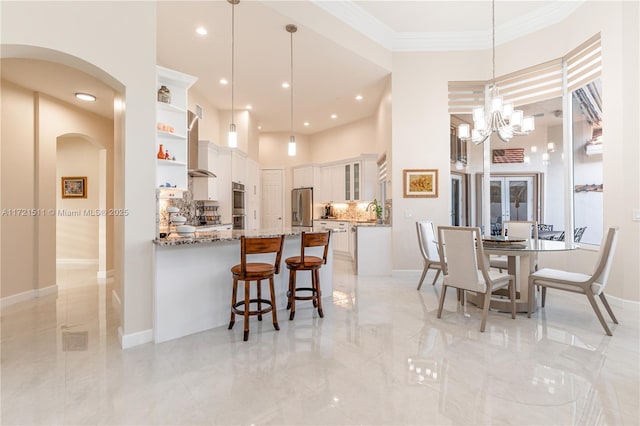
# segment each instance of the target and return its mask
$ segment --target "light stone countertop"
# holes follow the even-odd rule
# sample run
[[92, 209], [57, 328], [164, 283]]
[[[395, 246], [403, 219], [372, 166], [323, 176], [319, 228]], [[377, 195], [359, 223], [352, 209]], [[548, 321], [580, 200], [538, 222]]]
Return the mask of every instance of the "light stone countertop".
[[[154, 244], [161, 247], [169, 246], [190, 245], [209, 243], [218, 243], [236, 240], [240, 240], [242, 236], [251, 237], [267, 237], [283, 235], [286, 237], [292, 237], [299, 236], [303, 231], [308, 232], [323, 232], [325, 229], [312, 228], [308, 227], [292, 228], [287, 228], [283, 230], [277, 229], [249, 230], [235, 230], [196, 232], [191, 236], [183, 237], [174, 232], [165, 238], [158, 238], [152, 241]], [[346, 229], [336, 228], [332, 232], [346, 232]]]

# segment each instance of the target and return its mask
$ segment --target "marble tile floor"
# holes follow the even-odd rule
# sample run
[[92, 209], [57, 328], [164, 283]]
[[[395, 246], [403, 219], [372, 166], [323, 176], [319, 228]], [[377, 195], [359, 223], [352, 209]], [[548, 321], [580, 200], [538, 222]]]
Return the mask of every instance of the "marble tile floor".
[[279, 312], [281, 331], [275, 331], [268, 320], [260, 323], [253, 317], [249, 342], [243, 342], [241, 321], [232, 331], [222, 327], [157, 345], [152, 343], [121, 351], [117, 339], [118, 318], [111, 305], [110, 285], [97, 285], [91, 268], [69, 269], [58, 275], [61, 287], [58, 297], [45, 297], [5, 308], [1, 315], [1, 425], [261, 425], [473, 425], [496, 424], [539, 425], [639, 425], [640, 375], [640, 322], [637, 308], [613, 307], [621, 324], [613, 327], [614, 337], [606, 337], [585, 297], [549, 290], [547, 307], [527, 319], [525, 313], [512, 320], [509, 314], [491, 311], [485, 333], [479, 333], [480, 310], [472, 306], [459, 307], [453, 290], [448, 294], [442, 320], [435, 317], [441, 285], [424, 285], [420, 292], [415, 291], [420, 272], [403, 277], [357, 278], [348, 263], [336, 260], [333, 300], [325, 299], [325, 318], [319, 319], [308, 302], [299, 302], [295, 320], [290, 322], [285, 312]]

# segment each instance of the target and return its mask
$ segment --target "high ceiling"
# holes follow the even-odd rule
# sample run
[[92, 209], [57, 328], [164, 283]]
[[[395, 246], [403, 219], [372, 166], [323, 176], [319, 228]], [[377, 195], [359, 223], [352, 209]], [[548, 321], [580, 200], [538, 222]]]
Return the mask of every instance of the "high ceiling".
[[[290, 127], [290, 91], [281, 87], [282, 83], [290, 80], [290, 35], [284, 29], [287, 24], [296, 24], [299, 30], [293, 35], [294, 57], [294, 129], [296, 133], [310, 134], [373, 115], [391, 70], [391, 58], [394, 51], [415, 51], [467, 49], [486, 49], [491, 47], [491, 2], [482, 0], [474, 1], [256, 1], [242, 0], [235, 8], [235, 108], [240, 109], [251, 103], [252, 114], [260, 124], [262, 132], [281, 131], [288, 132]], [[200, 1], [181, 1], [157, 2], [157, 64], [199, 77], [193, 89], [217, 109], [231, 109], [231, 86], [218, 83], [221, 78], [231, 79], [231, 6], [226, 0]], [[578, 7], [583, 1], [514, 1], [496, 1], [496, 40], [500, 44], [559, 21]], [[18, 61], [3, 61], [3, 77], [71, 102], [65, 96], [78, 90], [78, 82], [83, 80], [86, 91], [91, 89], [89, 80], [72, 76], [66, 68], [61, 75], [52, 79], [53, 69], [43, 67], [26, 70], [27, 65]], [[109, 94], [96, 80], [95, 90], [108, 98], [104, 105], [88, 107], [107, 116], [112, 115]], [[206, 36], [196, 35], [195, 28], [202, 25], [209, 31]], [[359, 93], [364, 100], [354, 100]]]

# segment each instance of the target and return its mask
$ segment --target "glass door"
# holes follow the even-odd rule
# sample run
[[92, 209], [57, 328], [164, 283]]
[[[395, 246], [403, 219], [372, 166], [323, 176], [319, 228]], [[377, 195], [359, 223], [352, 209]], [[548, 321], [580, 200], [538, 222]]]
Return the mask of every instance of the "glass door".
[[503, 221], [523, 221], [534, 220], [534, 210], [533, 177], [490, 177], [490, 207], [492, 235], [500, 235]]
[[451, 174], [451, 207], [450, 211], [451, 221], [451, 226], [462, 226], [463, 222], [462, 223], [463, 189], [463, 183], [462, 176]]

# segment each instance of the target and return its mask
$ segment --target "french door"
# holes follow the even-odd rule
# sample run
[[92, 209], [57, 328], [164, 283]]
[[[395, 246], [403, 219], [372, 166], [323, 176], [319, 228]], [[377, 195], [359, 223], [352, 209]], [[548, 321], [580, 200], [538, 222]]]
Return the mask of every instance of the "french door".
[[527, 221], [534, 220], [534, 190], [533, 177], [529, 176], [507, 176], [503, 177], [490, 177], [490, 209], [492, 233], [500, 233], [503, 221]]

